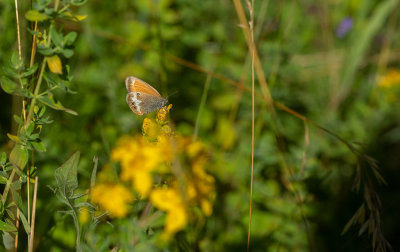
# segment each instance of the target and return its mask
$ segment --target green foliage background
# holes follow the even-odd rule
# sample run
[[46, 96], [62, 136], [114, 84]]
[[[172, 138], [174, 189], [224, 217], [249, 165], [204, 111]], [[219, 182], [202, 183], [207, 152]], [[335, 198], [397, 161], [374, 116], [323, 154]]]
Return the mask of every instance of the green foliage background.
[[[38, 154], [35, 159], [40, 179], [36, 233], [39, 251], [62, 251], [74, 249], [74, 227], [71, 218], [56, 212], [62, 205], [45, 185], [54, 185], [54, 170], [78, 149], [82, 152], [78, 170], [80, 189], [89, 188], [93, 156], [98, 156], [100, 166], [109, 162], [110, 150], [120, 136], [139, 133], [143, 118], [133, 114], [125, 102], [126, 91], [124, 83], [126, 76], [133, 75], [154, 85], [174, 105], [170, 115], [178, 133], [193, 134], [207, 74], [182, 63], [181, 59], [235, 82], [242, 81], [247, 88], [251, 87], [250, 59], [246, 43], [232, 2], [208, 0], [93, 1], [81, 6], [78, 12], [89, 16], [80, 23], [63, 23], [65, 31], [78, 31], [75, 53], [69, 62], [74, 77], [72, 89], [78, 92], [67, 100], [59, 96], [65, 106], [79, 112], [78, 116], [56, 111], [49, 112], [54, 124], [43, 128], [44, 142], [47, 152]], [[255, 1], [255, 26], [256, 42], [273, 98], [361, 148], [370, 156], [378, 160], [380, 171], [389, 185], [374, 187], [382, 197], [382, 230], [395, 250], [399, 248], [399, 193], [400, 137], [399, 88], [390, 90], [396, 99], [388, 99], [384, 90], [378, 88], [378, 76], [390, 68], [399, 69], [399, 1], [343, 1], [265, 1]], [[287, 112], [277, 109], [278, 125], [274, 129], [268, 108], [260, 95], [256, 97], [256, 130], [254, 192], [251, 247], [253, 251], [372, 251], [372, 244], [367, 233], [358, 236], [360, 226], [351, 227], [343, 236], [341, 231], [362, 203], [363, 191], [354, 192], [353, 183], [358, 159], [345, 145], [329, 134], [308, 124], [309, 147], [305, 145], [305, 128], [303, 122]], [[212, 78], [199, 122], [199, 137], [214, 154], [209, 170], [217, 179], [217, 197], [212, 215], [195, 237], [188, 237], [189, 245], [181, 245], [179, 235], [171, 246], [171, 250], [242, 251], [246, 250], [251, 154], [251, 93], [219, 78]], [[15, 13], [12, 1], [0, 0], [0, 60], [2, 65], [7, 64], [16, 45]], [[114, 227], [104, 223], [86, 233], [93, 245], [106, 250], [127, 237], [121, 237], [134, 228], [126, 221], [114, 222]], [[16, 112], [12, 97], [0, 91], [0, 141], [2, 150], [9, 151], [10, 145], [6, 133], [12, 131], [12, 111]], [[352, 18], [353, 26], [343, 38], [337, 37], [336, 30], [344, 18]], [[22, 20], [22, 41], [31, 41], [26, 29], [30, 25]], [[292, 185], [304, 197], [304, 204], [297, 204]], [[277, 131], [282, 137], [285, 151], [279, 150], [276, 139]], [[30, 4], [20, 1], [20, 16], [29, 9]], [[306, 156], [304, 175], [300, 175], [304, 152]], [[390, 50], [386, 62], [380, 58], [385, 50]], [[24, 57], [29, 58], [30, 48], [23, 48]], [[292, 169], [295, 175], [290, 175], [284, 167]]]

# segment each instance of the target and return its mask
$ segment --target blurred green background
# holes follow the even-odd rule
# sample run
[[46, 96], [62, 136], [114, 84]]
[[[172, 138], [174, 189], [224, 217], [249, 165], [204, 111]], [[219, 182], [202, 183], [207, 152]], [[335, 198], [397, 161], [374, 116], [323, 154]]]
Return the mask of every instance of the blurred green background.
[[[125, 77], [132, 75], [147, 81], [160, 91], [173, 105], [170, 116], [178, 132], [187, 135], [193, 134], [208, 73], [212, 73], [206, 101], [199, 118], [199, 137], [214, 154], [208, 171], [217, 179], [217, 195], [212, 216], [208, 219], [196, 240], [195, 248], [202, 251], [242, 251], [246, 250], [249, 201], [251, 150], [251, 93], [231, 83], [242, 82], [251, 89], [251, 60], [232, 0], [165, 0], [109, 1], [91, 0], [78, 9], [78, 13], [89, 15], [80, 23], [63, 22], [64, 31], [75, 31], [79, 33], [74, 55], [68, 62], [72, 69], [74, 95], [57, 94], [64, 106], [79, 112], [78, 116], [47, 110], [54, 123], [42, 129], [47, 152], [35, 156], [40, 179], [36, 233], [39, 251], [73, 251], [74, 228], [70, 217], [57, 213], [61, 205], [46, 186], [54, 184], [53, 171], [76, 150], [82, 151], [79, 172], [80, 189], [88, 188], [93, 156], [98, 156], [100, 167], [109, 161], [109, 151], [120, 136], [139, 133], [143, 118], [132, 113], [126, 103]], [[381, 173], [388, 185], [375, 187], [382, 200], [382, 226], [384, 234], [395, 250], [400, 250], [398, 236], [400, 229], [399, 179], [400, 175], [400, 30], [399, 1], [391, 0], [268, 1], [258, 0], [255, 4], [255, 40], [273, 98], [363, 149], [365, 153], [377, 160]], [[353, 182], [357, 166], [357, 157], [342, 143], [324, 131], [309, 124], [307, 135], [303, 122], [292, 115], [277, 108], [277, 126], [273, 124], [265, 102], [260, 95], [256, 99], [254, 190], [251, 251], [373, 251], [368, 233], [358, 234], [360, 226], [353, 227], [342, 236], [341, 231], [362, 203], [362, 190], [358, 193], [353, 190]], [[12, 1], [0, 0], [0, 62], [7, 65], [16, 46], [15, 10]], [[10, 151], [10, 143], [6, 135], [12, 128], [13, 99], [0, 90], [0, 150]], [[90, 236], [104, 249], [118, 241], [129, 225], [129, 221], [111, 226], [104, 224]], [[20, 1], [23, 49], [24, 58], [29, 58], [31, 39], [26, 29], [29, 25], [23, 17], [31, 4]], [[302, 205], [298, 205], [289, 185], [293, 184], [305, 199]], [[278, 147], [276, 139], [277, 131], [283, 144], [283, 151]], [[300, 174], [304, 154], [305, 158], [304, 175]], [[256, 92], [261, 94], [261, 89], [256, 84]], [[305, 145], [305, 133], [310, 143]], [[295, 172], [291, 176], [285, 167]], [[307, 230], [303, 215], [309, 226]]]

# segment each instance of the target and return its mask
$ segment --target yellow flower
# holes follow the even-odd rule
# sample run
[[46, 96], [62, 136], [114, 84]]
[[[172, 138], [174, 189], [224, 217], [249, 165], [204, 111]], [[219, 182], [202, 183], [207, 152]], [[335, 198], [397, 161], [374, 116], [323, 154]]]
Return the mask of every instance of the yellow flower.
[[169, 188], [158, 188], [153, 190], [151, 194], [150, 199], [154, 206], [161, 210], [168, 211], [180, 204], [182, 204], [182, 201], [180, 193], [175, 189]]
[[165, 106], [159, 109], [157, 113], [157, 120], [161, 122], [164, 122], [166, 119], [170, 109], [172, 108], [172, 104], [167, 105], [169, 106]]
[[152, 172], [158, 169], [164, 163], [171, 162], [173, 156], [170, 150], [170, 147], [168, 139], [162, 139], [158, 142], [150, 142], [142, 137], [138, 137], [134, 138], [130, 137], [123, 137], [118, 143], [116, 148], [112, 150], [111, 156], [114, 161], [120, 161], [121, 165], [121, 171], [120, 178], [124, 181], [130, 181], [137, 192], [138, 191], [142, 196], [146, 197], [150, 192], [153, 183]]
[[161, 127], [153, 120], [149, 118], [145, 118], [142, 125], [142, 129], [143, 135], [144, 135], [149, 138], [149, 140], [155, 141], [157, 138], [161, 133]]
[[187, 224], [188, 218], [187, 212], [182, 200], [181, 196], [178, 190], [174, 188], [159, 188], [153, 190], [151, 194], [150, 199], [154, 206], [161, 210], [165, 211], [167, 213], [165, 225], [165, 237], [168, 238], [172, 235], [178, 231], [182, 230]]
[[123, 186], [119, 184], [96, 184], [91, 193], [91, 199], [93, 203], [97, 203], [100, 207], [108, 212], [111, 217], [124, 218], [128, 212], [128, 205], [133, 201], [133, 197], [131, 193], [128, 189]]
[[381, 87], [383, 87], [388, 88], [396, 85], [400, 85], [400, 71], [393, 69], [389, 69], [385, 75], [380, 77], [378, 81], [378, 85]]
[[134, 179], [134, 187], [138, 193], [142, 195], [143, 197], [147, 197], [152, 187], [153, 183], [153, 178], [151, 174], [149, 172], [145, 171], [137, 171], [133, 179]]
[[181, 230], [186, 226], [188, 219], [188, 217], [185, 209], [182, 203], [178, 205], [174, 208], [170, 210], [167, 214], [165, 225], [165, 232], [168, 234], [173, 234]]

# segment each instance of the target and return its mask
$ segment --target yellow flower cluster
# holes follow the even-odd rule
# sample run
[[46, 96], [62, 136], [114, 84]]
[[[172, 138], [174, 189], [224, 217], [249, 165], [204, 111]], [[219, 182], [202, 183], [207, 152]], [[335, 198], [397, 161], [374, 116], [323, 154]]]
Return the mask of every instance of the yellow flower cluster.
[[128, 212], [129, 205], [134, 199], [132, 194], [127, 188], [122, 185], [118, 184], [112, 184], [100, 183], [95, 185], [91, 193], [91, 198], [93, 203], [97, 203], [101, 208], [106, 210], [111, 217], [116, 217], [120, 218], [125, 217]]
[[387, 88], [392, 87], [398, 85], [400, 85], [400, 71], [394, 69], [390, 69], [386, 74], [380, 77], [378, 81], [378, 85], [381, 87]]
[[143, 197], [147, 197], [153, 185], [153, 177], [152, 172], [155, 172], [158, 168], [162, 169], [162, 164], [170, 163], [173, 156], [169, 145], [168, 138], [164, 137], [159, 137], [159, 142], [150, 142], [146, 139], [140, 136], [136, 137], [126, 136], [118, 140], [117, 147], [111, 151], [111, 159], [114, 161], [119, 161], [121, 165], [121, 172], [120, 176], [121, 180], [131, 182], [135, 190]]
[[[172, 105], [159, 110], [156, 119], [145, 118], [142, 126], [143, 136], [125, 136], [120, 139], [115, 147], [111, 152], [111, 160], [120, 163], [121, 169], [119, 179], [132, 185], [133, 189], [144, 199], [148, 198], [154, 207], [166, 213], [164, 237], [170, 237], [180, 230], [184, 229], [190, 219], [191, 208], [200, 208], [206, 217], [212, 214], [212, 202], [215, 196], [214, 183], [214, 177], [206, 173], [205, 169], [209, 158], [204, 145], [199, 141], [193, 142], [190, 137], [175, 136], [167, 122], [168, 113]], [[134, 197], [131, 191], [119, 184], [115, 184], [101, 172], [98, 177], [106, 183], [96, 185], [91, 194], [92, 201], [99, 204], [101, 208], [105, 209], [114, 217], [124, 217], [128, 211], [128, 204], [132, 202]], [[159, 181], [156, 185], [154, 180], [156, 175]]]

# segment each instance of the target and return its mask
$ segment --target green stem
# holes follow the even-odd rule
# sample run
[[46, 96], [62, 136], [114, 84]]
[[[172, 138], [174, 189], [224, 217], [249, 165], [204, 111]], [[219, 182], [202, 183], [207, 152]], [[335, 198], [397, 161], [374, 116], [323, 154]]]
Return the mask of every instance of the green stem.
[[4, 205], [6, 201], [8, 194], [10, 186], [14, 178], [15, 172], [15, 167], [14, 167], [10, 175], [9, 179], [8, 179], [3, 193], [2, 200], [2, 204]]
[[42, 82], [44, 70], [46, 65], [46, 58], [44, 58], [42, 64], [40, 72], [38, 81], [36, 87], [35, 86], [34, 96], [31, 102], [31, 103], [28, 116], [26, 122], [25, 126], [26, 128], [29, 124], [32, 118], [33, 111], [36, 104], [36, 99], [37, 99], [40, 88]]

